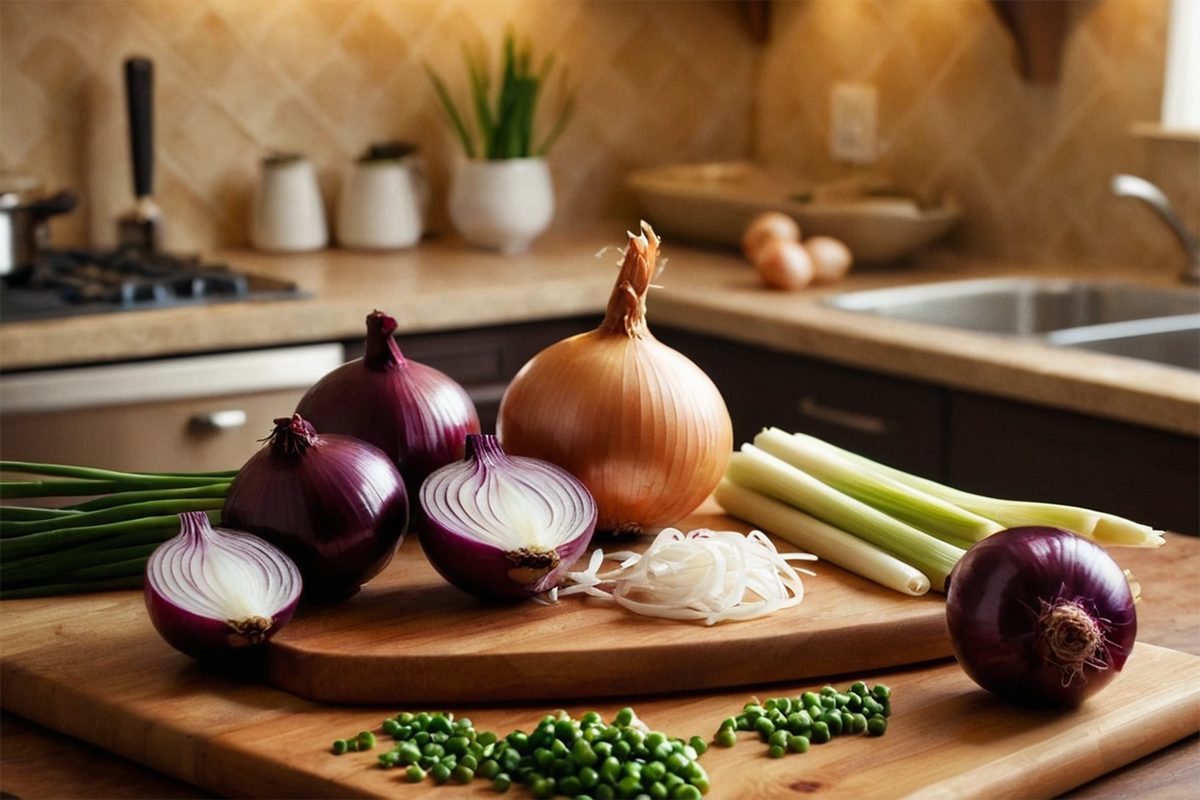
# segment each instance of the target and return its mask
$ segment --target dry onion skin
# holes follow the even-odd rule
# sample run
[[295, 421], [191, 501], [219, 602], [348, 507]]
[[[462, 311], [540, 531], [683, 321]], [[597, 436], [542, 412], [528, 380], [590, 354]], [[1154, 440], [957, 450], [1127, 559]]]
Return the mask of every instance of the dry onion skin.
[[849, 271], [853, 262], [852, 250], [840, 240], [829, 236], [815, 235], [802, 242], [810, 257], [813, 268], [813, 282], [817, 284], [830, 284], [842, 279]]
[[624, 534], [653, 533], [695, 511], [720, 482], [732, 451], [732, 424], [722, 396], [709, 377], [687, 357], [657, 340], [650, 332], [645, 319], [645, 297], [655, 271], [659, 240], [649, 225], [643, 222], [641, 235], [631, 234], [604, 321], [595, 330], [564, 339], [535, 355], [515, 376], [501, 400], [496, 433], [508, 455], [538, 458], [560, 466], [583, 482], [597, 503], [597, 531]]
[[755, 266], [762, 281], [771, 288], [786, 291], [795, 291], [805, 288], [813, 282], [815, 275], [815, 267], [809, 252], [800, 242], [787, 239], [772, 239], [759, 251]]
[[752, 263], [756, 263], [763, 248], [773, 240], [800, 241], [801, 231], [798, 223], [791, 217], [781, 212], [765, 212], [755, 217], [746, 227], [741, 242], [743, 255]]
[[[701, 621], [710, 626], [723, 621], [741, 621], [760, 617], [800, 604], [805, 592], [800, 573], [814, 574], [791, 566], [793, 561], [816, 561], [816, 556], [806, 553], [780, 553], [768, 537], [756, 530], [744, 535], [738, 532], [697, 529], [685, 534], [674, 527], [662, 530], [643, 553], [594, 551], [586, 570], [568, 574], [570, 585], [559, 590], [558, 597], [579, 593], [611, 600], [636, 613], [668, 619]], [[602, 573], [598, 570], [605, 560], [621, 561], [616, 569]]]

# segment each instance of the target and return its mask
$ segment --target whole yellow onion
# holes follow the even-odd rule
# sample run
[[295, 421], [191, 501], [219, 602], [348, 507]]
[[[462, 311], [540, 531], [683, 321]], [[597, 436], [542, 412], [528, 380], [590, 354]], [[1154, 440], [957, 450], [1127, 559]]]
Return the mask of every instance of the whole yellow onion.
[[598, 506], [597, 530], [618, 533], [650, 533], [675, 523], [696, 509], [720, 482], [732, 451], [732, 426], [724, 400], [710, 378], [687, 357], [658, 341], [646, 327], [645, 297], [656, 268], [659, 239], [644, 221], [641, 235], [631, 234], [603, 323], [595, 330], [564, 339], [538, 353], [514, 376], [501, 401], [496, 432], [506, 453], [543, 459], [566, 469], [584, 484]]

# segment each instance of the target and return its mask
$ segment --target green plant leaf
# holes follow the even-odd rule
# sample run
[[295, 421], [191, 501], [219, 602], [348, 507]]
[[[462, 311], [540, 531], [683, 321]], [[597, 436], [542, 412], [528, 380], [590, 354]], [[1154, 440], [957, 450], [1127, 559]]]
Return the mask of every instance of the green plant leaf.
[[427, 63], [425, 67], [445, 112], [450, 119], [460, 139], [469, 158], [474, 158], [475, 150], [468, 131], [460, 113], [443, 80]]

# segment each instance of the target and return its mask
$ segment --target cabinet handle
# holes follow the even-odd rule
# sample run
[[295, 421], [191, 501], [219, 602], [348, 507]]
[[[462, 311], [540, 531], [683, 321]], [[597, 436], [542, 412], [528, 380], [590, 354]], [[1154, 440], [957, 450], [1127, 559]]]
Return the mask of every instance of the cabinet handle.
[[229, 409], [195, 414], [189, 421], [189, 427], [195, 431], [212, 431], [227, 430], [242, 427], [247, 423], [247, 416], [245, 411], [240, 409]]
[[811, 396], [805, 396], [800, 399], [798, 406], [801, 415], [818, 421], [863, 433], [878, 435], [885, 434], [895, 427], [892, 423], [880, 417], [822, 404]]

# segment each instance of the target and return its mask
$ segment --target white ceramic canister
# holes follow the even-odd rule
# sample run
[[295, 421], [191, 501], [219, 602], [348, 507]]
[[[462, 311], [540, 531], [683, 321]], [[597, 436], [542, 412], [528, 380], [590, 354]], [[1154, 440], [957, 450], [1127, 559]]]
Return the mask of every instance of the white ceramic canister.
[[369, 249], [395, 249], [409, 247], [419, 242], [424, 230], [429, 200], [428, 179], [424, 160], [420, 155], [412, 154], [398, 158], [361, 159], [356, 162], [339, 197], [336, 232], [338, 243], [345, 247]]
[[261, 180], [253, 203], [251, 240], [254, 247], [261, 250], [280, 252], [300, 252], [323, 249], [328, 243], [328, 232], [323, 201], [313, 164], [300, 154], [272, 155], [263, 160]]
[[546, 230], [553, 218], [555, 199], [549, 166], [544, 158], [517, 158], [497, 160], [463, 160], [456, 168], [449, 194], [448, 209], [451, 220], [459, 234], [470, 244], [511, 254], [524, 252]]

